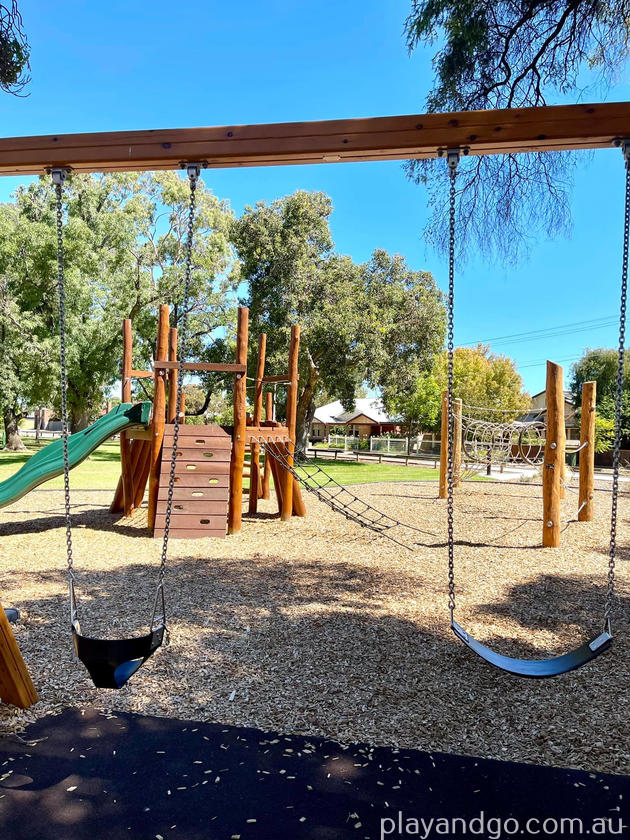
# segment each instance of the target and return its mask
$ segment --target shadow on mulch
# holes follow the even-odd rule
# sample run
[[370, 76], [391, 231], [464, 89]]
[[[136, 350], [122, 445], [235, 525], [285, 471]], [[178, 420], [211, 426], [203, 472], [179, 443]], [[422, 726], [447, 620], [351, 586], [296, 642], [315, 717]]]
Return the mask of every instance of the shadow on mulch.
[[[148, 534], [146, 527], [127, 525], [123, 524], [125, 520], [119, 513], [111, 514], [107, 506], [85, 509], [87, 504], [73, 505], [72, 520], [72, 528], [87, 528], [100, 531], [106, 531], [127, 536], [147, 538]], [[52, 530], [65, 528], [65, 517], [61, 514], [51, 515], [50, 511], [38, 511], [29, 511], [29, 519], [25, 521], [9, 522], [0, 522], [0, 536], [21, 535], [44, 532]], [[15, 514], [22, 516], [24, 512], [19, 512]]]
[[[265, 633], [271, 621], [285, 622], [284, 610], [299, 607], [332, 610], [317, 618], [300, 617], [294, 620], [295, 629], [317, 622], [321, 629], [311, 631], [323, 640], [341, 635], [342, 626], [362, 644], [371, 633], [370, 626], [401, 621], [393, 616], [370, 614], [396, 590], [396, 583], [386, 573], [360, 563], [328, 561], [325, 566], [315, 562], [283, 559], [256, 554], [246, 563], [233, 557], [171, 558], [166, 577], [167, 607], [173, 622], [220, 629], [221, 621], [241, 608], [263, 611], [259, 620], [252, 620], [251, 632]], [[515, 622], [527, 630], [560, 632], [569, 626], [577, 637], [588, 637], [600, 626], [606, 595], [605, 568], [596, 584], [583, 577], [540, 575], [525, 584], [513, 585], [503, 600], [478, 606], [475, 612], [481, 622], [497, 617]], [[157, 564], [132, 563], [114, 571], [92, 571], [86, 556], [76, 570], [80, 606], [87, 619], [95, 620], [102, 628], [108, 622], [124, 628], [132, 622], [143, 622], [150, 611], [158, 569]], [[24, 609], [39, 629], [56, 620], [66, 608], [65, 594], [44, 598], [19, 600], [13, 605]], [[449, 633], [445, 613], [445, 625], [439, 633], [408, 621], [396, 637], [408, 634], [424, 637], [427, 644], [444, 646], [445, 668], [452, 657], [455, 640]], [[486, 638], [486, 643], [499, 648], [510, 655], [543, 656], [545, 651], [520, 639]], [[60, 566], [59, 572], [20, 572], [20, 578], [28, 587], [60, 584], [65, 570]], [[435, 599], [445, 595], [444, 591], [429, 586], [419, 568], [415, 584], [419, 598]], [[615, 614], [630, 615], [630, 598], [617, 596]], [[313, 656], [319, 655], [317, 645], [313, 645]], [[351, 612], [335, 614], [334, 609]], [[462, 581], [464, 591], [470, 583]], [[265, 560], [259, 568], [257, 559]]]

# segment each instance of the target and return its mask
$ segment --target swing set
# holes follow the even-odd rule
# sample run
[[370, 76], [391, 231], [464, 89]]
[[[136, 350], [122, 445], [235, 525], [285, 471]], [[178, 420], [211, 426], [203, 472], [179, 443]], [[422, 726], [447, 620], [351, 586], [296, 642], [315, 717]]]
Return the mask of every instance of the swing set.
[[[63, 222], [63, 186], [68, 172], [140, 171], [179, 168], [186, 170], [190, 191], [184, 270], [184, 289], [177, 362], [176, 392], [181, 395], [188, 334], [187, 316], [191, 274], [196, 189], [202, 169], [431, 158], [446, 157], [449, 186], [449, 225], [447, 367], [448, 430], [447, 499], [448, 547], [448, 604], [451, 628], [461, 642], [487, 662], [506, 672], [529, 677], [550, 677], [579, 668], [611, 646], [615, 575], [617, 506], [621, 441], [621, 419], [630, 217], [630, 102], [470, 112], [279, 124], [45, 136], [0, 139], [0, 175], [50, 175], [55, 186], [57, 207], [57, 246], [66, 541], [71, 627], [75, 650], [97, 686], [120, 688], [168, 638], [164, 590], [180, 428], [180, 411], [174, 412], [161, 553], [155, 597], [148, 632], [143, 636], [118, 640], [92, 638], [82, 633], [76, 596], [70, 506], [66, 382], [66, 343]], [[497, 653], [471, 637], [455, 619], [454, 457], [453, 364], [457, 175], [460, 156], [609, 148], [621, 147], [626, 165], [624, 225], [613, 463], [612, 506], [607, 583], [602, 632], [570, 652], [547, 660], [517, 659]], [[31, 682], [23, 662], [5, 629], [0, 639], [0, 673], [8, 674], [9, 689]], [[548, 481], [559, 484], [563, 478], [557, 463], [550, 459]], [[21, 706], [33, 701], [33, 694], [14, 692]], [[294, 464], [290, 454], [287, 466]]]

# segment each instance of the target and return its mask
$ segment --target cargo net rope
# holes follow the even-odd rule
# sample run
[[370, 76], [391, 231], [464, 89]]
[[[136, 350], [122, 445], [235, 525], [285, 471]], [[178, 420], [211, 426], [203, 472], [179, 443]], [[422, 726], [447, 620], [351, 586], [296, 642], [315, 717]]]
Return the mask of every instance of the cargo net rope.
[[[293, 463], [289, 460], [293, 446], [292, 440], [288, 437], [281, 439], [277, 437], [270, 438], [252, 436], [252, 441], [259, 444], [267, 456], [273, 458], [282, 468], [290, 473], [305, 489], [313, 494], [332, 509], [357, 524], [391, 540], [399, 545], [411, 550], [421, 543], [415, 537], [415, 542], [407, 545], [399, 535], [405, 531], [426, 536], [437, 537], [434, 533], [403, 522], [380, 511], [351, 492], [317, 464], [310, 460]], [[393, 529], [402, 529], [397, 532]], [[276, 445], [282, 443], [282, 447]]]

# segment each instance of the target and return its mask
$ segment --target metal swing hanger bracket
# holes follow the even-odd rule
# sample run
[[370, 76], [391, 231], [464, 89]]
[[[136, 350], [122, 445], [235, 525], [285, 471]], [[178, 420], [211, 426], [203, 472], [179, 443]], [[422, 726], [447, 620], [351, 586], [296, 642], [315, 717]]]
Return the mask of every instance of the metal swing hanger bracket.
[[65, 182], [67, 175], [70, 174], [72, 170], [71, 167], [55, 167], [53, 168], [49, 168], [46, 170], [49, 175], [51, 175], [53, 185], [58, 186], [63, 186]]
[[626, 167], [630, 168], [630, 138], [616, 138], [613, 142], [614, 146], [621, 149], [626, 165]]
[[182, 169], [186, 169], [188, 178], [192, 181], [196, 182], [200, 176], [202, 169], [208, 169], [208, 161], [194, 161], [192, 162], [180, 162], [179, 166]]
[[470, 152], [470, 147], [467, 146], [463, 147], [457, 147], [444, 149], [440, 147], [437, 152], [438, 157], [442, 157], [446, 156], [447, 163], [449, 170], [456, 171], [460, 160], [461, 156], [468, 156]]

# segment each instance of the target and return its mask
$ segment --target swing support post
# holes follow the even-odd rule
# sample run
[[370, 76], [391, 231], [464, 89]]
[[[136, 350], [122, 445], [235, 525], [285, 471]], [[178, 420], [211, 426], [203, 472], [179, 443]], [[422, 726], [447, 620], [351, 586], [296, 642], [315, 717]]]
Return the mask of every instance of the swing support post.
[[38, 696], [12, 631], [4, 609], [0, 603], [0, 701], [25, 709], [38, 702]]

